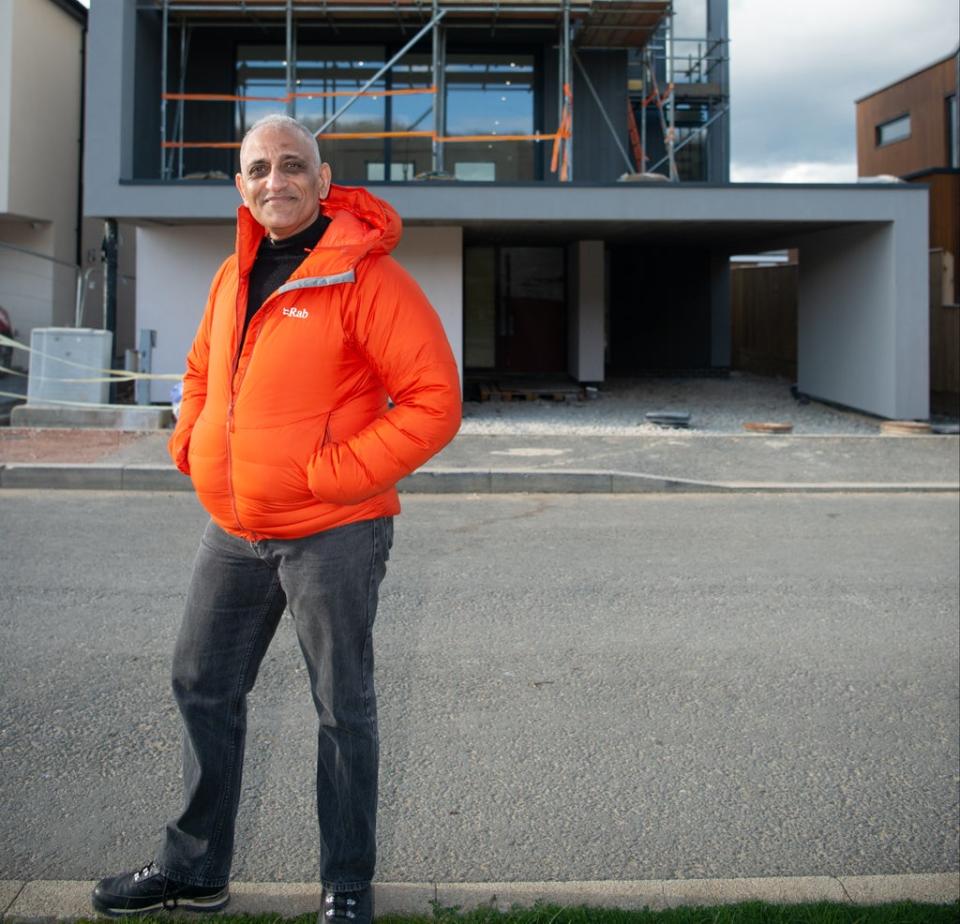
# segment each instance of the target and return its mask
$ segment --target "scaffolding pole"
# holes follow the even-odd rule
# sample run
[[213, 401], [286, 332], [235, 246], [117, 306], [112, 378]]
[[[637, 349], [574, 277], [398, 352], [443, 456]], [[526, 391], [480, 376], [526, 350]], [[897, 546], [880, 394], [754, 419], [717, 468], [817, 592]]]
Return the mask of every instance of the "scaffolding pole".
[[445, 151], [442, 143], [439, 139], [445, 135], [445, 79], [446, 57], [446, 32], [440, 24], [440, 15], [438, 0], [433, 0], [432, 57], [431, 61], [432, 71], [432, 84], [435, 88], [433, 108], [434, 122], [434, 135], [431, 145], [431, 169], [433, 173], [442, 173], [445, 167]]
[[[691, 134], [674, 147], [674, 154], [680, 150], [693, 140], [699, 133], [704, 132], [714, 123], [729, 111], [729, 106], [723, 103], [721, 108], [709, 118], [707, 122], [695, 127]], [[652, 172], [667, 161], [670, 155], [668, 154], [663, 157], [655, 164], [650, 168]]]
[[295, 117], [294, 79], [295, 70], [293, 34], [293, 0], [286, 0], [285, 21], [285, 83], [287, 99], [286, 107], [288, 116]]
[[439, 10], [427, 24], [385, 64], [331, 116], [326, 120], [314, 134], [318, 137], [345, 112], [363, 94], [428, 32], [432, 29], [435, 25], [445, 14], [446, 10]]
[[647, 172], [647, 168], [646, 164], [648, 159], [647, 152], [647, 101], [649, 96], [650, 76], [650, 55], [648, 47], [643, 49], [643, 66], [642, 70], [643, 78], [643, 88], [642, 86], [643, 97], [641, 107], [642, 120], [641, 129], [641, 145], [643, 153], [643, 162], [637, 166], [641, 173]]
[[[570, 27], [570, 0], [563, 0], [561, 53], [563, 78], [561, 90], [561, 99], [565, 97], [564, 88], [569, 86], [571, 95], [573, 90], [572, 81]], [[572, 137], [573, 125], [573, 107], [571, 102], [568, 109], [568, 124], [569, 136], [561, 141], [565, 148], [566, 153], [567, 181], [572, 183], [574, 166]]]
[[675, 126], [676, 110], [674, 77], [675, 77], [673, 60], [674, 52], [673, 27], [674, 12], [671, 4], [666, 20], [666, 46], [667, 50], [665, 75], [667, 80], [668, 90], [667, 104], [668, 108], [668, 135], [666, 139], [667, 152], [669, 160], [669, 176], [671, 181], [675, 182], [679, 180], [675, 157]]
[[169, 179], [166, 163], [167, 158], [166, 149], [167, 106], [166, 95], [168, 91], [167, 81], [168, 77], [168, 32], [169, 10], [168, 0], [163, 0], [162, 14], [161, 65], [161, 109], [160, 130], [161, 142], [160, 146], [161, 180]]
[[[247, 14], [266, 13], [275, 15], [283, 9], [278, 5], [254, 4], [243, 0], [233, 3], [204, 4], [182, 3], [166, 0], [172, 12], [211, 13], [239, 12]], [[564, 4], [563, 0], [558, 0], [554, 3], [537, 3], [503, 6], [494, 1], [489, 3], [456, 4], [450, 8], [457, 12], [476, 13], [506, 12], [511, 13], [538, 13], [562, 11]], [[372, 3], [359, 8], [365, 13], [378, 12], [395, 14], [408, 12], [411, 17], [421, 16], [424, 7], [419, 3], [400, 5], [393, 3]], [[354, 4], [318, 3], [297, 3], [296, 9], [300, 13], [324, 14], [346, 12], [355, 14], [359, 7]], [[582, 1], [575, 3], [579, 12], [587, 12], [592, 4]], [[611, 25], [611, 29], [620, 27]]]
[[[181, 145], [178, 151], [178, 178], [182, 178], [184, 173], [184, 152], [183, 143], [184, 139], [185, 101], [181, 99], [178, 102], [176, 118], [177, 124], [177, 138]], [[186, 21], [181, 19], [180, 67], [179, 92], [182, 96], [185, 92], [187, 57], [189, 42]]]

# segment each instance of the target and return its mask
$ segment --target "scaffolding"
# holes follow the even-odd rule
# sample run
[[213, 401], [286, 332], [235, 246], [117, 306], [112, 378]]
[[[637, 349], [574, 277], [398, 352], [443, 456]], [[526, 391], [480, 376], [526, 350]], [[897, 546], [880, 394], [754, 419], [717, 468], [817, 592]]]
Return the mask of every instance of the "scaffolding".
[[[551, 169], [563, 181], [573, 180], [574, 68], [611, 133], [628, 173], [653, 171], [667, 162], [670, 179], [677, 181], [675, 127], [677, 92], [674, 71], [686, 71], [687, 82], [708, 72], [717, 57], [716, 47], [684, 63], [674, 52], [671, 0], [389, 0], [333, 0], [139, 0], [138, 9], [159, 12], [161, 22], [160, 162], [162, 180], [184, 177], [184, 151], [191, 148], [238, 148], [239, 141], [186, 140], [184, 109], [187, 102], [220, 101], [275, 101], [294, 115], [298, 99], [329, 97], [339, 104], [316, 132], [318, 138], [416, 138], [430, 141], [430, 175], [445, 177], [445, 150], [448, 145], [479, 140], [490, 143], [524, 140], [552, 145]], [[556, 31], [558, 97], [555, 132], [526, 134], [452, 135], [446, 131], [447, 32], [451, 29], [535, 29]], [[283, 29], [285, 93], [273, 96], [188, 93], [185, 86], [191, 34], [198, 28], [227, 26]], [[335, 33], [342, 29], [398, 29], [409, 40], [356, 90], [298, 92], [296, 76], [298, 28], [306, 24], [327, 26]], [[634, 123], [630, 131], [632, 159], [578, 55], [578, 50], [625, 49], [643, 57], [643, 113], [650, 103], [657, 106], [666, 154], [655, 166], [647, 166], [647, 121], [644, 116], [639, 134]], [[432, 96], [433, 125], [429, 130], [358, 132], [336, 131], [336, 122], [360, 99], [416, 93]], [[379, 79], [428, 36], [430, 43], [430, 78], [426, 87], [394, 90], [374, 86]], [[661, 92], [652, 59], [655, 39], [663, 38], [667, 81]], [[170, 75], [171, 42], [179, 40], [178, 74]], [[168, 103], [177, 107], [170, 123]], [[634, 119], [630, 108], [628, 126]]]
[[[629, 129], [638, 171], [653, 173], [666, 164], [670, 180], [679, 181], [676, 154], [697, 138], [706, 135], [712, 126], [729, 113], [729, 94], [727, 82], [728, 40], [719, 38], [708, 40], [675, 36], [670, 13], [660, 34], [640, 51], [632, 63], [628, 86], [631, 99], [638, 99], [641, 112], [641, 125], [638, 131], [632, 102], [628, 102]], [[652, 164], [648, 164], [647, 111], [652, 106], [656, 106], [656, 114], [664, 141], [665, 153]], [[696, 106], [706, 114], [702, 122], [682, 126], [689, 133], [678, 142], [678, 111]], [[663, 62], [664, 86], [662, 90], [657, 75], [657, 62]]]

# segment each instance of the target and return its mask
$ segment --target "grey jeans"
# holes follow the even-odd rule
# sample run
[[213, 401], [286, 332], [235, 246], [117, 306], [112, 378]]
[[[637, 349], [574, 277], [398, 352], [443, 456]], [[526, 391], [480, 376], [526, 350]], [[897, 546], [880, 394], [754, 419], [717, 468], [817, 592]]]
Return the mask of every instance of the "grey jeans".
[[379, 742], [373, 672], [372, 630], [393, 533], [392, 517], [356, 522], [295, 540], [264, 539], [252, 543], [227, 533], [211, 522], [202, 536], [174, 655], [172, 688], [183, 719], [184, 811], [166, 826], [165, 841], [157, 861], [166, 876], [199, 886], [222, 886], [229, 880], [245, 744], [247, 696], [286, 606], [292, 612], [319, 720], [317, 771], [317, 806], [320, 835], [320, 880], [327, 889], [350, 890], [368, 885], [374, 872]]

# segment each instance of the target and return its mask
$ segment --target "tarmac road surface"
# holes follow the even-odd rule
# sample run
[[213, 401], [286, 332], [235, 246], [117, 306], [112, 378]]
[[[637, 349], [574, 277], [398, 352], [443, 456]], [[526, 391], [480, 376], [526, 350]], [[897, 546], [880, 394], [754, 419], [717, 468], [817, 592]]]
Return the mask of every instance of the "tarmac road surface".
[[[378, 619], [377, 648], [382, 754], [381, 881], [589, 880], [876, 874], [956, 871], [958, 863], [958, 498], [956, 494], [552, 496], [406, 496]], [[203, 514], [190, 494], [7, 491], [0, 500], [3, 571], [0, 599], [0, 880], [93, 878], [150, 860], [166, 816], [178, 805], [178, 724], [168, 688], [169, 658]], [[292, 626], [284, 619], [251, 700], [248, 752], [234, 875], [238, 880], [309, 881], [316, 877], [317, 850], [313, 803], [314, 719]]]

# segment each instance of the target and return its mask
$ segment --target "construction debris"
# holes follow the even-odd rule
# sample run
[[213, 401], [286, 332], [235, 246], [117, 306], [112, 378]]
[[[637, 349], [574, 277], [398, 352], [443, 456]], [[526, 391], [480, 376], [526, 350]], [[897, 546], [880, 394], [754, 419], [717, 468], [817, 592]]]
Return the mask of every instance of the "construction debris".
[[650, 422], [666, 428], [685, 429], [689, 427], [690, 420], [691, 416], [689, 412], [656, 411], [645, 413], [646, 420]]
[[932, 431], [931, 424], [924, 422], [900, 420], [881, 421], [880, 428], [881, 433], [887, 435], [912, 436], [930, 434]]
[[793, 432], [793, 423], [789, 422], [745, 422], [742, 427], [749, 432], [772, 434], [784, 434]]

